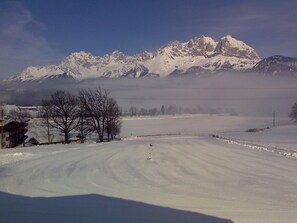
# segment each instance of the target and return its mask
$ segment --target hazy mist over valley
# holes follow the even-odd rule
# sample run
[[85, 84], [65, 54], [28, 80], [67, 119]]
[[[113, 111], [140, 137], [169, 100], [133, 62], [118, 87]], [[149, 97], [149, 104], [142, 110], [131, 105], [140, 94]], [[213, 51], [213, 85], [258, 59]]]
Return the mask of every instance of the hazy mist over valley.
[[27, 104], [40, 105], [42, 99], [46, 99], [56, 90], [67, 90], [77, 94], [79, 89], [86, 88], [95, 88], [99, 86], [110, 91], [112, 96], [116, 99], [123, 110], [127, 110], [132, 106], [139, 108], [156, 108], [160, 109], [161, 105], [189, 108], [201, 108], [207, 110], [213, 110], [217, 112], [222, 112], [247, 115], [269, 115], [274, 111], [279, 115], [286, 116], [297, 97], [297, 81], [296, 77], [277, 75], [279, 76], [273, 76], [245, 73], [223, 73], [221, 74], [213, 74], [195, 77], [144, 78], [140, 79], [128, 78], [111, 79], [107, 78], [102, 78], [77, 82], [75, 81], [51, 81], [43, 83], [32, 82], [20, 84], [16, 83], [6, 90], [2, 89], [1, 100], [5, 101], [10, 104], [25, 105]]

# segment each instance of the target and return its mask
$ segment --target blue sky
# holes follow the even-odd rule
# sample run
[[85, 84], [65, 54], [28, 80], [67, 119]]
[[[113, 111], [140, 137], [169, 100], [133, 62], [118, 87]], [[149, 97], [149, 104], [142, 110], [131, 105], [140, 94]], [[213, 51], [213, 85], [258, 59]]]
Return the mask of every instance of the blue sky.
[[16, 73], [31, 65], [42, 65], [56, 63], [72, 52], [84, 50], [95, 55], [104, 55], [118, 49], [128, 55], [132, 55], [146, 50], [151, 52], [173, 40], [186, 41], [191, 38], [203, 35], [212, 36], [216, 41], [223, 36], [229, 34], [255, 48], [262, 58], [276, 54], [297, 57], [297, 0], [263, 0], [259, 1], [249, 0], [106, 0], [23, 0], [16, 1], [0, 0], [0, 79]]

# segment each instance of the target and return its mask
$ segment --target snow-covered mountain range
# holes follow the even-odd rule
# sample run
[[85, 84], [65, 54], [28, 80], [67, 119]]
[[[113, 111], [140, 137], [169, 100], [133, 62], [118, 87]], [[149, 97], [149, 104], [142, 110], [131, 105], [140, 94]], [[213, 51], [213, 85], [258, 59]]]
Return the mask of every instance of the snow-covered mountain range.
[[119, 51], [115, 51], [109, 55], [99, 56], [95, 56], [89, 53], [83, 51], [70, 54], [57, 65], [53, 65], [30, 67], [10, 78], [6, 81], [17, 81], [21, 82], [32, 81], [41, 81], [49, 79], [64, 78], [78, 80], [82, 80], [103, 77], [111, 78], [126, 77], [132, 77], [136, 78], [152, 76], [163, 77], [170, 76], [207, 73], [212, 73], [227, 70], [234, 70], [238, 71], [247, 70], [253, 68], [260, 58], [256, 51], [245, 43], [228, 35], [223, 37], [217, 42], [210, 37], [202, 36], [198, 38], [193, 38], [186, 42], [172, 41], [165, 46], [153, 52], [145, 52], [133, 56], [129, 56]]

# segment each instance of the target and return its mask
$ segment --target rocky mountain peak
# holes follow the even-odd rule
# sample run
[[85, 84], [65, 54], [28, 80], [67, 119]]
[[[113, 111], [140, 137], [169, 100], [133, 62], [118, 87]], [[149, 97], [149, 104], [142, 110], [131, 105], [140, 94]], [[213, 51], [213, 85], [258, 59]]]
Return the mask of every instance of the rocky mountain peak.
[[89, 52], [81, 51], [77, 52], [75, 52], [70, 54], [69, 56], [72, 57], [86, 57], [91, 56], [93, 55]]
[[246, 58], [254, 60], [259, 60], [260, 58], [259, 56], [254, 49], [249, 46], [243, 42], [238, 40], [229, 35], [222, 37], [219, 41], [214, 51], [216, 54], [220, 54], [224, 56], [237, 57], [242, 58]]
[[160, 55], [162, 56], [162, 55], [170, 58], [173, 59], [174, 57], [183, 55], [182, 48], [182, 43], [176, 40], [175, 41], [171, 41], [165, 46], [159, 49], [154, 53], [154, 57], [156, 57]]
[[197, 56], [207, 56], [211, 54], [213, 54], [215, 48], [217, 44], [211, 37], [202, 36], [198, 38], [191, 39], [187, 42], [187, 46], [190, 50], [192, 55]]
[[91, 53], [83, 51], [78, 51], [80, 52], [76, 52], [72, 53], [63, 60], [68, 60], [75, 59], [73, 60], [84, 59], [89, 59], [93, 57], [94, 57]]
[[121, 52], [116, 50], [117, 51], [113, 51], [110, 55], [110, 59], [112, 59], [116, 61], [123, 60], [124, 60], [126, 59], [126, 55], [125, 54]]
[[172, 47], [176, 47], [180, 45], [182, 43], [180, 41], [174, 40], [175, 41], [171, 41], [163, 48]]
[[88, 63], [88, 62], [97, 60], [98, 59], [91, 54], [91, 53], [83, 51], [79, 51], [81, 52], [76, 52], [72, 53], [68, 56], [63, 59], [60, 64], [62, 66], [76, 65]]
[[153, 57], [153, 53], [147, 51], [143, 51], [145, 52], [135, 55], [135, 57], [138, 61], [142, 61], [143, 62], [148, 60], [152, 58]]

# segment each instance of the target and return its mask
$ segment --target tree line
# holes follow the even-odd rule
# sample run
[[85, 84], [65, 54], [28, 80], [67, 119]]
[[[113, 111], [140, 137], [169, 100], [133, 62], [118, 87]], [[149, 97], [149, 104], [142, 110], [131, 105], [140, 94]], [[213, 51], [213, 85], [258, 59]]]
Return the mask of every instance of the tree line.
[[50, 129], [53, 128], [58, 130], [64, 137], [64, 142], [69, 143], [74, 132], [83, 144], [87, 136], [91, 133], [96, 133], [100, 142], [113, 140], [120, 132], [121, 124], [121, 111], [116, 101], [108, 95], [110, 94], [108, 90], [102, 90], [100, 87], [95, 89], [83, 89], [79, 91], [78, 95], [76, 95], [66, 91], [58, 90], [52, 94], [48, 100], [42, 100], [42, 105], [40, 111], [40, 115], [42, 122], [47, 128], [47, 134], [48, 142], [51, 142], [51, 138]]
[[159, 108], [138, 108], [134, 106], [132, 106], [129, 108], [125, 110], [123, 110], [122, 115], [125, 116], [146, 116], [167, 115], [188, 114], [210, 114], [229, 113], [230, 115], [234, 115], [238, 114], [232, 109], [212, 108], [204, 108], [199, 106], [193, 107], [184, 107], [171, 105], [167, 106], [163, 105]]

